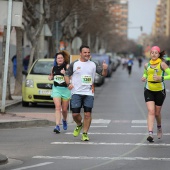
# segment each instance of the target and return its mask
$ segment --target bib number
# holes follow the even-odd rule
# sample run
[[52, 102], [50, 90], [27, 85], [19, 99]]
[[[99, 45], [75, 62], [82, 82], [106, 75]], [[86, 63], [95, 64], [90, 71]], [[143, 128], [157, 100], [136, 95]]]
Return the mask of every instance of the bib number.
[[89, 75], [85, 75], [81, 76], [82, 85], [92, 85], [92, 77]]
[[61, 75], [58, 75], [54, 76], [54, 81], [58, 83], [59, 84], [61, 84], [65, 82], [64, 78], [65, 77]]

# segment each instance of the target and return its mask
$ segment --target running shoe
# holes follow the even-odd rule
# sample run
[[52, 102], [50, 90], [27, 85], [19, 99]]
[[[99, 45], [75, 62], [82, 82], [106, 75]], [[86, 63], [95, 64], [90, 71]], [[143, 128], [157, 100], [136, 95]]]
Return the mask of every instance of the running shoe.
[[54, 128], [54, 132], [59, 133], [60, 133], [60, 127], [58, 125]]
[[150, 135], [147, 137], [147, 141], [151, 142], [150, 143], [154, 142], [154, 139], [152, 135]]
[[87, 133], [83, 133], [82, 136], [81, 140], [84, 141], [89, 141], [89, 137], [88, 137]]
[[162, 137], [162, 128], [158, 128], [157, 131], [157, 135], [158, 139], [161, 139]]
[[67, 121], [62, 120], [63, 125], [63, 129], [66, 130], [67, 130]]
[[81, 130], [83, 126], [83, 124], [82, 124], [78, 126], [77, 126], [74, 131], [73, 134], [74, 138], [75, 137], [79, 136]]

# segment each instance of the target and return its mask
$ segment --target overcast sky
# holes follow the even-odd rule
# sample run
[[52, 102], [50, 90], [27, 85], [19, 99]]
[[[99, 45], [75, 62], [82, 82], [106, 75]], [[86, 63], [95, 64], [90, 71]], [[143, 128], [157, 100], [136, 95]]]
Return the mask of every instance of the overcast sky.
[[143, 26], [143, 33], [144, 33], [150, 34], [151, 32], [152, 26], [155, 19], [155, 13], [156, 7], [158, 0], [128, 0], [129, 2], [129, 15], [128, 13], [129, 21], [128, 38], [133, 39], [137, 39], [140, 35], [141, 33], [140, 28], [136, 28], [134, 29], [131, 27], [138, 27]]

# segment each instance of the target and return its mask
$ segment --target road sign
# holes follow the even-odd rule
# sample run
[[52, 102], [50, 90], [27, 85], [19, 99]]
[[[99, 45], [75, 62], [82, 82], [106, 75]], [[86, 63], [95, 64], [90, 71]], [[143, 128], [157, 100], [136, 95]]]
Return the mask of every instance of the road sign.
[[79, 49], [82, 44], [82, 41], [80, 37], [75, 37], [72, 42], [72, 49]]
[[[23, 6], [23, 2], [15, 2], [14, 0], [12, 8], [12, 22], [11, 26], [22, 27], [22, 16]], [[0, 1], [0, 25], [2, 26], [7, 25], [7, 21], [8, 7], [8, 1]]]

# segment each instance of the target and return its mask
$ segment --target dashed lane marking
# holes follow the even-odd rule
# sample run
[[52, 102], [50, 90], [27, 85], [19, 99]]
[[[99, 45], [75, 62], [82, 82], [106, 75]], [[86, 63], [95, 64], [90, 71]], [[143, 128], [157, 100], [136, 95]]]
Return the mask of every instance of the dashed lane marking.
[[131, 124], [132, 123], [145, 123], [146, 125], [147, 121], [148, 120], [132, 120]]
[[113, 146], [163, 146], [167, 147], [165, 146], [170, 146], [170, 144], [162, 143], [108, 143], [100, 142], [102, 143], [92, 142], [53, 142], [50, 144], [63, 145], [98, 145]]
[[148, 126], [130, 126], [133, 128], [146, 128]]
[[163, 158], [159, 157], [161, 158], [155, 157], [92, 157], [82, 156], [76, 157], [72, 156], [74, 157], [70, 156], [35, 156], [32, 158], [39, 159], [59, 159], [74, 160], [79, 160], [77, 159], [82, 160], [121, 160], [132, 161], [136, 160], [151, 161], [159, 160], [160, 161], [170, 161], [170, 158]]
[[[145, 136], [149, 134], [147, 133], [102, 133], [96, 132], [94, 133], [90, 132], [87, 134], [98, 135], [135, 135], [133, 136], [137, 135], [141, 135]], [[170, 136], [170, 133], [163, 133], [164, 136]], [[70, 134], [68, 135], [72, 134], [71, 135], [74, 133], [70, 132], [66, 132], [65, 134]], [[153, 134], [156, 135], [156, 133]], [[82, 133], [81, 132], [81, 134], [82, 134]]]
[[99, 127], [109, 127], [107, 126], [95, 126], [93, 125], [89, 127], [92, 127], [90, 128]]
[[92, 119], [92, 123], [97, 123], [108, 124], [112, 121], [111, 120], [99, 119]]

